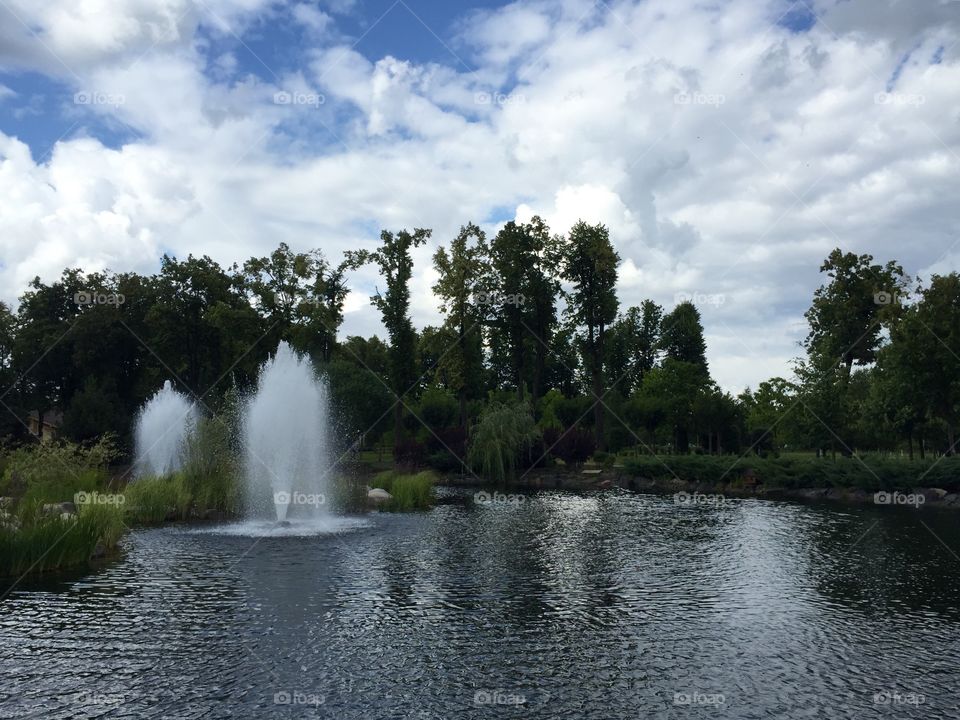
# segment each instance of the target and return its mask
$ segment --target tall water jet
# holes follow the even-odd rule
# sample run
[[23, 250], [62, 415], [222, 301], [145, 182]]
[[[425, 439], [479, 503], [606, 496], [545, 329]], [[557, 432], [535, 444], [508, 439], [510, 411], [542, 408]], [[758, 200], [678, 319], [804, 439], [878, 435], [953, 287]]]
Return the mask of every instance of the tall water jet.
[[325, 512], [327, 477], [332, 470], [330, 452], [329, 392], [326, 383], [318, 377], [310, 361], [297, 353], [285, 342], [281, 342], [275, 355], [267, 360], [261, 368], [256, 393], [248, 400], [244, 412], [243, 428], [248, 514], [262, 518], [274, 514], [277, 521], [286, 521], [289, 512], [291, 517], [319, 518]]
[[183, 394], [175, 390], [167, 379], [162, 388], [148, 400], [140, 410], [135, 427], [135, 477], [167, 475], [176, 471], [184, 464], [187, 439], [196, 427], [198, 412], [196, 406]]

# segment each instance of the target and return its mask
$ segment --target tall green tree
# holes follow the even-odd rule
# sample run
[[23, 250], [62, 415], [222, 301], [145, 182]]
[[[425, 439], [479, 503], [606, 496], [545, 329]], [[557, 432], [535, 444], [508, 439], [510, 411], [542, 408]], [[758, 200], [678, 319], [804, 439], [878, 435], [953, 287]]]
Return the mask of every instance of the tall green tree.
[[[946, 450], [948, 454], [956, 454], [956, 431], [960, 416], [960, 275], [954, 272], [947, 275], [933, 275], [928, 287], [921, 290], [919, 301], [907, 317], [905, 326], [898, 328], [901, 335], [898, 340], [916, 344], [911, 359], [914, 389], [928, 400], [930, 415], [942, 423], [946, 432], [948, 444]], [[905, 339], [901, 333], [912, 330]]]
[[523, 399], [527, 386], [535, 400], [545, 392], [551, 357], [552, 338], [557, 326], [557, 298], [560, 293], [558, 270], [561, 264], [561, 239], [551, 235], [549, 228], [540, 216], [534, 216], [529, 223], [507, 222], [490, 244], [491, 284], [490, 325], [492, 362], [502, 379], [515, 387], [518, 397]]
[[891, 317], [897, 305], [905, 296], [908, 279], [900, 265], [892, 260], [883, 265], [874, 263], [870, 254], [844, 253], [838, 248], [833, 250], [820, 267], [820, 273], [826, 273], [829, 280], [815, 291], [812, 307], [805, 314], [811, 329], [804, 344], [808, 352], [837, 362], [844, 367], [848, 378], [853, 365], [864, 365], [874, 362], [881, 343], [881, 333], [884, 321]]
[[661, 327], [660, 348], [667, 358], [692, 364], [701, 368], [705, 375], [709, 375], [706, 357], [706, 347], [700, 313], [693, 303], [687, 301], [679, 304], [662, 319]]
[[651, 300], [645, 300], [639, 307], [633, 306], [620, 316], [611, 328], [607, 351], [607, 371], [612, 387], [623, 396], [627, 397], [641, 386], [645, 376], [655, 365], [658, 351], [660, 326], [662, 315], [662, 308]]
[[440, 310], [446, 317], [446, 322], [455, 335], [455, 346], [445, 350], [440, 359], [444, 367], [447, 385], [458, 397], [460, 427], [466, 430], [468, 418], [467, 403], [471, 389], [475, 391], [481, 377], [482, 359], [482, 323], [487, 313], [486, 302], [478, 302], [479, 297], [487, 295], [490, 287], [488, 248], [484, 232], [472, 223], [468, 223], [451, 242], [449, 252], [443, 247], [438, 248], [432, 260], [439, 277], [432, 290], [441, 301]]
[[618, 307], [618, 301], [615, 290], [619, 258], [610, 241], [608, 229], [601, 224], [592, 225], [579, 220], [571, 229], [567, 240], [562, 277], [573, 285], [569, 303], [570, 314], [574, 322], [584, 327], [583, 343], [585, 365], [589, 372], [594, 400], [594, 425], [597, 447], [602, 450], [605, 446], [603, 427], [604, 413], [602, 398], [604, 391], [603, 363], [604, 345], [608, 327], [615, 319]]
[[381, 245], [376, 251], [358, 251], [348, 254], [348, 259], [355, 267], [370, 261], [377, 266], [386, 283], [385, 292], [378, 291], [371, 298], [372, 304], [379, 310], [390, 341], [388, 383], [397, 400], [394, 410], [394, 435], [395, 449], [400, 451], [404, 437], [404, 409], [402, 398], [416, 381], [416, 345], [417, 337], [409, 314], [410, 296], [410, 280], [412, 276], [413, 264], [411, 250], [426, 243], [431, 234], [430, 229], [416, 228], [412, 234], [405, 229], [395, 233], [385, 230], [381, 234]]

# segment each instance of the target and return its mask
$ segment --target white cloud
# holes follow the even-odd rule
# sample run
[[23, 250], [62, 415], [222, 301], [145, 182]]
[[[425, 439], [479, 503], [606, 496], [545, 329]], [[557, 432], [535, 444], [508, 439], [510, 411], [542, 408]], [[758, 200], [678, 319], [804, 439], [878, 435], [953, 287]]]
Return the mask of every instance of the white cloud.
[[[16, 24], [2, 23], [0, 65], [38, 69], [61, 79], [71, 87], [123, 95], [121, 106], [66, 107], [81, 124], [91, 113], [139, 137], [117, 150], [90, 139], [62, 140], [48, 159], [38, 165], [22, 143], [0, 133], [0, 278], [9, 302], [34, 274], [51, 280], [65, 265], [151, 271], [162, 249], [209, 254], [224, 264], [264, 254], [283, 240], [297, 248], [320, 247], [334, 258], [346, 248], [376, 245], [378, 228], [433, 227], [433, 243], [417, 252], [413, 299], [416, 322], [437, 322], [429, 256], [467, 220], [485, 224], [494, 213], [524, 219], [538, 212], [559, 232], [579, 218], [607, 224], [622, 259], [619, 288], [625, 306], [649, 297], [671, 307], [678, 292], [724, 295], [724, 304], [703, 308], [713, 372], [724, 387], [736, 389], [787, 369], [803, 331], [797, 322], [819, 281], [818, 263], [835, 246], [903, 261], [909, 273], [955, 270], [960, 226], [951, 202], [960, 188], [960, 118], [958, 31], [950, 3], [924, 3], [913, 15], [892, 0], [883, 18], [856, 20], [861, 1], [817, 4], [823, 20], [806, 34], [771, 25], [783, 4], [738, 0], [714, 8], [693, 0], [614, 3], [607, 9], [589, 2], [524, 2], [468, 16], [451, 42], [474, 66], [470, 73], [452, 56], [449, 66], [395, 57], [365, 57], [350, 43], [305, 50], [300, 69], [272, 82], [237, 76], [236, 57], [208, 52], [196, 33], [200, 24], [241, 29], [263, 12], [280, 18], [267, 0], [221, 0], [209, 12], [184, 0], [97, 3], [18, 3], [12, 6], [39, 34], [47, 48]], [[378, 280], [370, 267], [353, 276], [346, 331], [369, 333], [378, 325], [367, 300]], [[302, 25], [333, 35], [330, 15], [357, 9], [299, 3], [291, 12]], [[273, 95], [279, 91], [323, 94], [323, 103], [277, 105]], [[876, 102], [905, 55], [916, 47], [900, 70], [890, 102]], [[76, 79], [53, 59], [51, 50], [79, 73]], [[928, 61], [944, 45], [940, 65]]]

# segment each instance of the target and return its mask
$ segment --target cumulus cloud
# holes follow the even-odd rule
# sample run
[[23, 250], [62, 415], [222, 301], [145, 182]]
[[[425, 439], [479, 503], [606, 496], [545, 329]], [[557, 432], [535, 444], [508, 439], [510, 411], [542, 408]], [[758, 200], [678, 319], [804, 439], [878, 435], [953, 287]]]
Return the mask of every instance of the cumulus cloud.
[[[805, 332], [799, 319], [818, 282], [817, 266], [833, 246], [901, 260], [912, 274], [955, 270], [960, 226], [951, 202], [960, 187], [957, 2], [897, 3], [817, 1], [809, 28], [799, 32], [777, 23], [789, 5], [738, 0], [715, 6], [687, 0], [521, 2], [465, 16], [452, 32], [449, 64], [373, 53], [338, 34], [337, 19], [356, 5], [298, 2], [282, 14], [267, 0], [161, 1], [16, 3], [0, 27], [0, 68], [39, 71], [62, 83], [69, 121], [128, 130], [132, 139], [116, 148], [88, 134], [61, 140], [47, 158], [34, 158], [23, 142], [0, 131], [0, 277], [7, 301], [13, 301], [34, 274], [52, 280], [64, 266], [152, 271], [162, 251], [207, 253], [224, 264], [264, 254], [283, 240], [297, 248], [320, 247], [329, 255], [378, 242], [378, 228], [433, 227], [433, 244], [418, 251], [413, 301], [416, 323], [438, 322], [430, 265], [431, 252], [469, 219], [494, 229], [491, 218], [543, 216], [560, 233], [579, 218], [607, 224], [622, 259], [619, 288], [625, 306], [650, 297], [670, 307], [682, 293], [725, 300], [702, 305], [712, 371], [732, 391], [787, 369]], [[239, 33], [265, 15], [297, 23], [327, 41], [302, 48], [299, 67], [253, 74], [202, 36], [205, 32]], [[378, 281], [369, 267], [354, 276], [346, 332], [376, 332], [376, 316], [366, 301]], [[75, 105], [72, 93], [88, 90], [109, 94], [124, 102]]]

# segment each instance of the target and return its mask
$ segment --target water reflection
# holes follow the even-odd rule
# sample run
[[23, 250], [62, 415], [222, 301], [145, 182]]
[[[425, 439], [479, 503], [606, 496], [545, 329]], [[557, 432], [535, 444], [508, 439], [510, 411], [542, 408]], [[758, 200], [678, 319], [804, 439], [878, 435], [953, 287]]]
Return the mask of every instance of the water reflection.
[[549, 492], [514, 503], [444, 504], [428, 513], [370, 516], [368, 525], [343, 533], [294, 538], [225, 536], [174, 528], [136, 531], [128, 538], [125, 558], [83, 578], [20, 585], [0, 606], [0, 717], [219, 717], [445, 718], [505, 716], [603, 718], [672, 717], [956, 717], [960, 658], [957, 561], [935, 535], [952, 548], [960, 548], [960, 533], [954, 514], [745, 500], [714, 506], [681, 506], [668, 498], [623, 492], [589, 496]]

